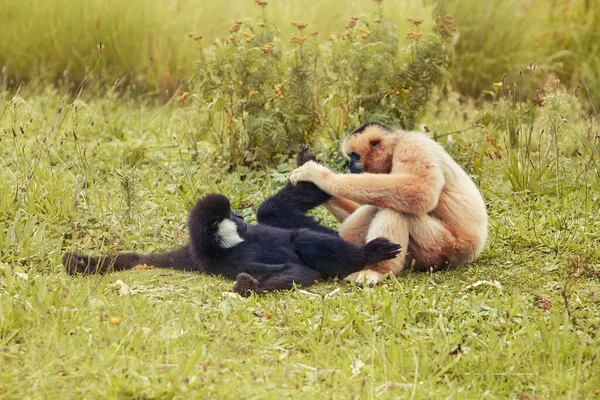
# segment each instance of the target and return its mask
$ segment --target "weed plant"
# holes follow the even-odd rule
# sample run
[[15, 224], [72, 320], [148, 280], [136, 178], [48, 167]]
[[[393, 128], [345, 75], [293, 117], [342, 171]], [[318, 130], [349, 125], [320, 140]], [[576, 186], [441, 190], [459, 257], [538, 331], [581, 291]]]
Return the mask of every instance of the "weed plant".
[[219, 39], [206, 49], [201, 60], [196, 63], [193, 99], [198, 101], [200, 112], [206, 118], [201, 125], [202, 131], [222, 149], [223, 156], [234, 165], [258, 166], [281, 161], [277, 156], [294, 154], [300, 143], [314, 143], [318, 136], [324, 136], [337, 144], [352, 126], [366, 120], [379, 120], [411, 130], [422, 113], [432, 91], [441, 84], [447, 61], [446, 42], [454, 28], [452, 18], [448, 16], [439, 20], [433, 33], [426, 35], [419, 31], [423, 19], [409, 18], [412, 28], [407, 31], [408, 46], [399, 52], [395, 25], [386, 19], [380, 7], [374, 18], [352, 18], [346, 23], [344, 32], [333, 35], [325, 45], [319, 46], [317, 32], [310, 32], [306, 23], [292, 22], [297, 31], [291, 34], [289, 49], [275, 43], [278, 29], [267, 17], [267, 2], [256, 1], [263, 13], [257, 21], [237, 22], [229, 29], [230, 36]]

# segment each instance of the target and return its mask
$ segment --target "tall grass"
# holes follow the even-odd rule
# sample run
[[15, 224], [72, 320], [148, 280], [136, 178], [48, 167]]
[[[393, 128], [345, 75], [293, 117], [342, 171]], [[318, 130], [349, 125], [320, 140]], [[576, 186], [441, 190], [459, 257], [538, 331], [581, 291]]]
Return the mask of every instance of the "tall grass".
[[[489, 83], [499, 81], [505, 73], [509, 73], [508, 82], [518, 81], [518, 72], [530, 63], [536, 63], [541, 71], [551, 72], [574, 87], [585, 81], [591, 87], [600, 87], [600, 4], [596, 1], [545, 0], [494, 0], [483, 2], [477, 1], [442, 0], [432, 2], [437, 4], [436, 13], [451, 13], [454, 17], [460, 33], [456, 36], [455, 56], [451, 73], [456, 87], [461, 93], [478, 97]], [[600, 100], [600, 90], [591, 94], [595, 104]]]
[[[97, 44], [101, 42], [105, 45], [102, 59], [87, 81], [112, 85], [118, 80], [117, 88], [128, 87], [138, 92], [159, 92], [168, 98], [187, 75], [193, 61], [199, 59], [198, 44], [187, 35], [203, 36], [202, 43], [206, 45], [228, 34], [227, 30], [234, 21], [257, 17], [261, 11], [252, 0], [194, 2], [190, 0], [132, 0], [128, 1], [106, 0], [22, 0], [0, 0], [0, 69], [5, 68], [0, 76], [4, 85], [17, 86], [24, 81], [53, 81], [77, 87], [98, 59]], [[387, 17], [397, 24], [399, 37], [403, 39], [409, 24], [406, 17], [421, 17], [432, 23], [432, 8], [435, 15], [454, 14], [458, 29], [452, 73], [453, 84], [463, 94], [478, 97], [491, 81], [497, 81], [508, 71], [517, 71], [532, 62], [537, 63], [540, 69], [553, 72], [564, 81], [575, 86], [583, 80], [591, 87], [600, 87], [600, 4], [594, 1], [540, 0], [493, 0], [484, 2], [475, 0], [386, 0], [380, 3]], [[321, 40], [325, 41], [331, 34], [341, 32], [349, 17], [373, 14], [378, 6], [373, 0], [355, 0], [342, 2], [331, 0], [316, 1], [300, 0], [289, 2], [272, 0], [268, 7], [268, 17], [283, 27], [277, 35], [285, 44], [294, 28], [289, 23], [296, 21], [308, 22], [310, 32], [319, 31]], [[598, 103], [600, 95], [593, 92], [594, 103]], [[510, 81], [518, 75], [508, 77]]]
[[[261, 9], [251, 0], [220, 1], [164, 0], [84, 0], [80, 1], [66, 0], [0, 0], [0, 69], [4, 68], [9, 85], [14, 86], [27, 81], [59, 81], [76, 87], [98, 60], [97, 44], [101, 42], [105, 45], [101, 62], [90, 80], [99, 79], [112, 85], [117, 79], [123, 84], [136, 85], [137, 91], [173, 91], [191, 68], [193, 62], [199, 58], [198, 44], [187, 35], [203, 36], [202, 42], [206, 44], [228, 34], [227, 30], [233, 22], [261, 15]], [[310, 32], [319, 31], [323, 38], [342, 30], [349, 17], [374, 13], [377, 8], [375, 1], [355, 0], [342, 3], [333, 0], [313, 1], [302, 0], [293, 2], [273, 1], [268, 5], [267, 18], [276, 19], [282, 28], [280, 34], [286, 41], [293, 29], [290, 22], [297, 21], [308, 23]], [[431, 13], [420, 2], [385, 1], [382, 7], [390, 17], [399, 22], [398, 31], [405, 32], [409, 25], [405, 17], [427, 15]]]

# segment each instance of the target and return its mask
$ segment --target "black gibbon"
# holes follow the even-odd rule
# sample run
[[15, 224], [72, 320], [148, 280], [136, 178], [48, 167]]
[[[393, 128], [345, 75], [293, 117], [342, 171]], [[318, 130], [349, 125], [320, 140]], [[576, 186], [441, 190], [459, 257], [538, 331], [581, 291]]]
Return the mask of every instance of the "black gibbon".
[[349, 159], [351, 174], [336, 174], [330, 170], [311, 161], [304, 164], [291, 173], [290, 180], [293, 184], [311, 182], [333, 197], [323, 205], [342, 222], [339, 231], [340, 237], [357, 244], [365, 243], [376, 237], [383, 237], [400, 244], [405, 251], [393, 260], [384, 261], [348, 277], [358, 282], [376, 283], [385, 274], [395, 274], [404, 268], [411, 267], [420, 270], [437, 270], [460, 265], [475, 259], [482, 252], [487, 236], [487, 213], [483, 199], [475, 184], [466, 173], [439, 144], [424, 134], [399, 130], [379, 123], [366, 123], [347, 136], [342, 145], [343, 154]]
[[385, 260], [392, 259], [398, 255], [400, 247], [384, 238], [375, 238], [365, 244], [357, 245], [344, 240], [335, 232], [324, 227], [305, 213], [331, 197], [312, 184], [306, 183], [295, 186], [288, 184], [285, 188], [264, 202], [257, 212], [258, 225], [246, 225], [242, 216], [231, 210], [229, 200], [222, 195], [210, 194], [200, 199], [192, 209], [188, 222], [190, 240], [187, 245], [169, 252], [152, 254], [125, 253], [96, 257], [68, 252], [62, 259], [69, 274], [80, 273], [95, 274], [130, 269], [140, 264], [224, 276], [235, 279], [234, 291], [242, 295], [280, 289], [289, 289], [294, 284], [306, 286], [324, 278], [348, 275]]

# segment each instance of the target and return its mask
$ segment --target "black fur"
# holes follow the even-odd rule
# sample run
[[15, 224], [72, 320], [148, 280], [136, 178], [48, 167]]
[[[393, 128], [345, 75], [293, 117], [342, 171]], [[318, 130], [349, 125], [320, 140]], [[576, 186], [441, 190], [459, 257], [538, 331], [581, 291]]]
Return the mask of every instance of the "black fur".
[[367, 122], [363, 124], [358, 128], [352, 132], [351, 131], [351, 135], [354, 135], [359, 134], [364, 132], [367, 127], [372, 126], [376, 126], [380, 127], [383, 131], [388, 132], [392, 132], [392, 128], [390, 126], [377, 122]]
[[[363, 269], [372, 264], [395, 257], [399, 252], [399, 246], [380, 237], [362, 246], [357, 246], [342, 239], [333, 231], [320, 225], [305, 212], [328, 200], [329, 196], [312, 184], [304, 182], [296, 186], [289, 185], [262, 204], [257, 213], [258, 224], [247, 226], [240, 215], [231, 211], [229, 201], [226, 197], [216, 194], [207, 195], [198, 201], [191, 211], [188, 223], [190, 234], [190, 244], [173, 251], [157, 254], [124, 253], [102, 257], [95, 257], [68, 252], [63, 258], [63, 263], [69, 273], [102, 273], [130, 269], [139, 264], [225, 276], [237, 280], [233, 290], [243, 295], [253, 292], [259, 293], [264, 291], [290, 288], [294, 284], [309, 286], [317, 280], [340, 275], [344, 276]], [[219, 223], [228, 218], [235, 222], [237, 231], [243, 242], [225, 249], [218, 232]]]

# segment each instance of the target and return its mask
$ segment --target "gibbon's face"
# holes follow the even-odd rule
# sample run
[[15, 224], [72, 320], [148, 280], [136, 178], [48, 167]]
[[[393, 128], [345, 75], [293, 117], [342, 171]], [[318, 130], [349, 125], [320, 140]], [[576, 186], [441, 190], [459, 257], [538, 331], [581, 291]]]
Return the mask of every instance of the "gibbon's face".
[[236, 225], [237, 230], [239, 234], [243, 236], [246, 233], [247, 229], [247, 225], [244, 220], [244, 217], [240, 214], [236, 212], [232, 211], [230, 213], [230, 218]]
[[364, 172], [373, 173], [391, 173], [392, 160], [394, 145], [393, 135], [389, 129], [379, 125], [375, 124], [361, 127], [349, 135], [344, 141], [342, 145], [343, 155], [349, 159], [349, 166], [351, 174]]
[[217, 234], [222, 248], [231, 248], [244, 241], [243, 238], [247, 231], [247, 226], [242, 215], [230, 210], [230, 217], [222, 220], [217, 226]]

